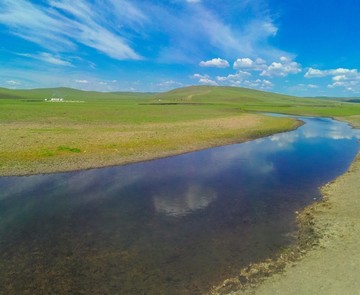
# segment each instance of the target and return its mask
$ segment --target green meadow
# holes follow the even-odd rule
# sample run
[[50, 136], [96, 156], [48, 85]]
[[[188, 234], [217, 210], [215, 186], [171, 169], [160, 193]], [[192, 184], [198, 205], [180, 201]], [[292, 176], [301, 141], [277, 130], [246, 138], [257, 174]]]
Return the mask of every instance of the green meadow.
[[[339, 117], [350, 122], [360, 122], [360, 104], [347, 102], [343, 100], [301, 98], [235, 87], [196, 86], [177, 89], [164, 93], [130, 93], [122, 92], [106, 93], [82, 91], [68, 88], [60, 88], [25, 90], [11, 90], [0, 87], [0, 175], [19, 175], [65, 171], [123, 164], [167, 156], [227, 144], [249, 140], [271, 134], [296, 128], [300, 123], [292, 119], [267, 117], [259, 113], [266, 112], [318, 116]], [[50, 102], [52, 97], [63, 98], [64, 102]]]

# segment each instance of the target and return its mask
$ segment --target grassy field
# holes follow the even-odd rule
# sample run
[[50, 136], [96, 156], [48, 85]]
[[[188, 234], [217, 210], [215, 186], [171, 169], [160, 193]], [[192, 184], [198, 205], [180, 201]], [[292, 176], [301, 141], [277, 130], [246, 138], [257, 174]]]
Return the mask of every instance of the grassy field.
[[192, 87], [176, 89], [166, 93], [155, 95], [162, 102], [193, 103], [222, 103], [225, 105], [236, 105], [244, 111], [273, 112], [280, 113], [302, 115], [326, 116], [328, 117], [343, 116], [360, 115], [360, 104], [346, 102], [340, 98], [336, 100], [333, 98], [329, 99], [321, 98], [303, 98], [259, 91], [244, 88], [230, 87], [221, 87], [203, 86], [201, 87]]
[[[205, 148], [243, 141], [295, 128], [299, 123], [290, 119], [266, 117], [252, 112], [272, 112], [339, 117], [360, 118], [360, 104], [320, 99], [306, 99], [234, 87], [213, 87], [201, 86], [178, 89], [165, 93], [110, 93], [88, 92], [65, 88], [25, 90], [12, 90], [0, 88], [0, 175], [18, 175], [49, 172], [66, 171], [121, 164], [167, 156]], [[65, 102], [45, 102], [52, 97], [63, 97]]]

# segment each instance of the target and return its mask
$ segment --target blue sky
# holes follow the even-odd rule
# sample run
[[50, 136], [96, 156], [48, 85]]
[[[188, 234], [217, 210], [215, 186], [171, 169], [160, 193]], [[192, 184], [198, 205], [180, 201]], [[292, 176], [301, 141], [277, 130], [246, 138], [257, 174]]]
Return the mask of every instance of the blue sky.
[[288, 1], [276, 0], [118, 0], [0, 0], [0, 87], [15, 88], [32, 88], [64, 86], [87, 90], [108, 91], [163, 91], [190, 85], [221, 85], [237, 86], [301, 96], [360, 96], [360, 3], [356, 0], [292, 0]]

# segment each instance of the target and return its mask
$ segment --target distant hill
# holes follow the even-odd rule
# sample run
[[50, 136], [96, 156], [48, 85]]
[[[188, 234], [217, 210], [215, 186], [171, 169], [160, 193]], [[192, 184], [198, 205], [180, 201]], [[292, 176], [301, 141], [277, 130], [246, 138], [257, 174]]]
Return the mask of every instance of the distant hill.
[[191, 86], [189, 87], [179, 88], [167, 92], [154, 95], [154, 99], [159, 102], [190, 103], [209, 103], [214, 102], [218, 103], [220, 102], [250, 104], [267, 103], [282, 104], [286, 103], [291, 104], [295, 102], [298, 103], [305, 102], [303, 103], [313, 102], [314, 100], [292, 96], [268, 92], [245, 88], [239, 87], [213, 86]]
[[345, 102], [360, 102], [360, 98], [348, 98], [310, 97], [304, 98], [262, 91], [239, 87], [215, 86], [191, 86], [187, 87], [179, 88], [167, 92], [157, 93], [125, 92], [107, 92], [85, 91], [66, 87], [31, 89], [21, 89], [17, 90], [4, 88], [0, 88], [0, 99], [5, 99], [42, 100], [49, 99], [53, 97], [62, 98], [65, 100], [80, 100], [89, 101], [93, 100], [132, 99], [149, 99], [148, 102], [152, 104], [162, 104], [221, 103], [239, 103], [243, 105], [262, 104], [269, 104], [285, 106], [295, 104], [324, 103], [324, 100], [331, 104], [336, 101]]
[[322, 99], [336, 101], [345, 102], [360, 103], [360, 97], [332, 97], [322, 96], [318, 96], [316, 97], [308, 97], [306, 98], [313, 99]]
[[0, 88], [0, 99], [6, 99], [4, 98], [15, 99], [20, 99], [43, 100], [48, 99], [54, 97], [59, 97], [70, 100], [82, 100], [105, 99], [111, 99], [134, 98], [140, 98], [149, 97], [153, 95], [148, 93], [128, 92], [107, 92], [85, 91], [71, 88], [61, 87], [56, 88], [50, 88], [28, 89], [14, 89]]

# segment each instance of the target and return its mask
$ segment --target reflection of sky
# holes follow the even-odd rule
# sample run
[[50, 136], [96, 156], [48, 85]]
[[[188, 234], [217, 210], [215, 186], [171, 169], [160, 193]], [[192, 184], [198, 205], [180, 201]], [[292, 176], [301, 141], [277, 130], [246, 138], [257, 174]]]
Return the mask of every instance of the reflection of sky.
[[[242, 167], [246, 166], [245, 170], [250, 173], [259, 174], [272, 173], [275, 168], [274, 162], [270, 160], [270, 155], [286, 151], [298, 152], [294, 149], [300, 144], [312, 144], [311, 139], [346, 140], [355, 140], [360, 139], [360, 130], [351, 128], [348, 124], [328, 119], [323, 119], [301, 118], [307, 123], [294, 131], [285, 133], [281, 133], [242, 144], [216, 148], [209, 150], [212, 160], [208, 163], [210, 167], [204, 167], [208, 174], [215, 169], [214, 173], [219, 173], [221, 170], [229, 168], [234, 162], [238, 162]], [[212, 165], [214, 161], [218, 164], [216, 166]]]
[[[35, 267], [51, 274], [58, 261], [66, 261], [65, 265], [60, 263], [58, 280], [66, 279], [69, 269], [78, 269], [81, 277], [98, 280], [98, 270], [106, 269], [108, 274], [122, 284], [137, 286], [134, 280], [146, 276], [151, 284], [171, 281], [177, 288], [187, 281], [187, 276], [198, 278], [192, 282], [208, 281], [225, 273], [271, 256], [281, 247], [286, 247], [290, 241], [289, 234], [295, 229], [294, 212], [313, 202], [314, 197], [320, 197], [318, 187], [345, 171], [357, 153], [359, 133], [345, 124], [325, 119], [304, 119], [307, 123], [295, 131], [278, 134], [249, 142], [204, 150], [168, 158], [123, 166], [74, 172], [23, 177], [0, 177], [0, 250], [5, 272], [8, 265], [16, 273], [28, 275]], [[204, 267], [214, 271], [214, 276], [204, 274]], [[41, 259], [34, 265], [34, 252]]]
[[305, 125], [302, 129], [300, 134], [307, 138], [312, 138], [316, 137], [321, 138], [327, 138], [335, 140], [348, 139], [360, 139], [360, 130], [351, 128], [347, 123], [340, 122], [336, 122], [336, 124], [331, 124], [331, 119], [324, 118], [322, 119], [305, 119], [308, 120], [316, 120], [318, 124], [314, 127], [310, 124]]
[[154, 205], [157, 212], [166, 214], [170, 216], [179, 217], [184, 216], [194, 211], [205, 208], [212, 202], [216, 199], [216, 192], [209, 188], [204, 187], [197, 185], [191, 185], [183, 191], [162, 191], [158, 194], [154, 196]]
[[[319, 182], [327, 180], [344, 171], [352, 160], [358, 148], [357, 140], [360, 139], [360, 131], [351, 128], [348, 124], [322, 118], [300, 118], [307, 123], [293, 132], [282, 133], [245, 143], [210, 149], [169, 158], [124, 166], [75, 172], [24, 177], [0, 177], [0, 203], [14, 199], [33, 201], [32, 210], [40, 202], [51, 202], [56, 198], [66, 199], [66, 206], [79, 206], [96, 202], [116, 199], [131, 195], [135, 198], [140, 198], [140, 194], [150, 200], [155, 213], [176, 217], [180, 217], [207, 207], [220, 199], [224, 189], [221, 185], [224, 184], [231, 195], [236, 195], [239, 191], [254, 190], [257, 184], [263, 183], [264, 187], [273, 185], [270, 180], [285, 186], [290, 182], [298, 181], [309, 182], [311, 177], [318, 178], [318, 174], [332, 172], [329, 176], [319, 176]], [[25, 209], [18, 210], [14, 207], [13, 218]], [[19, 201], [17, 209], [23, 204]]]

